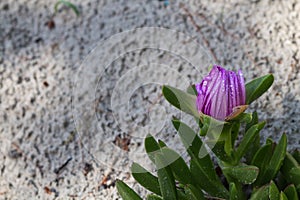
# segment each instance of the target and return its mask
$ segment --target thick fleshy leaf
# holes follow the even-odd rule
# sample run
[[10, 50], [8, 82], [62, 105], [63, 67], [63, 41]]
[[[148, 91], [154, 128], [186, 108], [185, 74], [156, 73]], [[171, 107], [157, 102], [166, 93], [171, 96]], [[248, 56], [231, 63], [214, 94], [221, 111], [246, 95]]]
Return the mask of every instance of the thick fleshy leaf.
[[278, 200], [280, 195], [279, 189], [278, 189], [276, 185], [272, 180], [269, 187], [269, 199], [272, 200]]
[[[197, 159], [192, 159], [190, 163], [191, 166], [190, 167], [191, 172], [194, 179], [200, 187], [210, 195], [222, 198], [227, 198], [229, 197], [229, 193], [228, 191], [223, 185], [220, 181], [214, 180], [209, 177], [212, 175], [207, 174], [205, 163], [204, 159], [200, 159], [202, 160], [195, 158]], [[211, 162], [210, 159], [209, 157], [204, 157], [209, 159], [208, 161]]]
[[288, 185], [288, 183], [286, 179], [282, 173], [278, 173], [277, 178], [276, 183], [279, 189], [280, 188], [282, 190], [284, 188]]
[[195, 85], [190, 85], [187, 89], [187, 93], [189, 93], [189, 94], [197, 96], [197, 91], [195, 87]]
[[169, 167], [165, 161], [163, 155], [162, 155], [159, 153], [158, 152], [155, 156], [155, 160], [157, 171], [160, 188], [162, 196], [164, 200], [175, 200], [177, 199], [177, 195], [175, 181], [171, 171]]
[[195, 132], [188, 126], [184, 123], [179, 121], [180, 120], [172, 120], [173, 124], [175, 128], [178, 132], [182, 142], [187, 150], [188, 153], [193, 160], [198, 163], [198, 164], [207, 178], [207, 179], [214, 180], [218, 181], [218, 177], [215, 171], [214, 166], [205, 147], [203, 145], [202, 147], [202, 142], [201, 140]]
[[183, 91], [173, 87], [169, 86], [163, 86], [162, 91], [163, 94], [167, 101], [174, 106], [182, 111], [192, 115], [199, 118], [200, 116], [197, 109], [196, 104], [196, 96]]
[[272, 180], [276, 176], [279, 171], [281, 166], [282, 166], [286, 153], [287, 143], [287, 138], [285, 134], [283, 134], [278, 144], [279, 145], [276, 145], [274, 152], [269, 163], [269, 165], [264, 175], [264, 181], [262, 181], [262, 184], [266, 183], [266, 180]]
[[283, 200], [289, 200], [285, 194], [285, 193], [281, 191], [280, 196], [280, 198], [278, 199]]
[[300, 151], [296, 149], [292, 154], [295, 159], [296, 159], [299, 164], [300, 164]]
[[[199, 173], [199, 177], [203, 177], [203, 180], [208, 180], [217, 182], [217, 184], [221, 184], [216, 172], [212, 161], [208, 153], [204, 150], [206, 152], [201, 152], [203, 153], [201, 159], [199, 156], [199, 148], [197, 147], [193, 148], [193, 145], [187, 149], [188, 152], [195, 165], [194, 169], [195, 167], [194, 175], [192, 171], [192, 179], [196, 179], [195, 174]], [[197, 139], [193, 141], [201, 141], [198, 137], [199, 136], [194, 137], [197, 138]], [[193, 143], [191, 144], [197, 144], [197, 142]]]
[[177, 153], [171, 149], [165, 147], [161, 149], [165, 161], [170, 167], [175, 179], [179, 181], [179, 183], [183, 184], [187, 184], [191, 183], [191, 174], [189, 169], [182, 157]]
[[269, 200], [269, 185], [264, 185], [253, 192], [250, 198], [250, 200]]
[[149, 194], [149, 196], [148, 194], [146, 200], [164, 200], [162, 198], [158, 196], [153, 194]]
[[253, 159], [251, 163], [251, 165], [254, 165], [259, 167], [259, 169], [265, 169], [268, 164], [271, 158], [272, 150], [272, 144], [266, 144], [258, 150]]
[[189, 200], [187, 194], [186, 195], [184, 191], [181, 187], [180, 189], [177, 189], [178, 200]]
[[[221, 184], [215, 171], [214, 166], [212, 162], [208, 153], [205, 148], [201, 149], [201, 153], [200, 150], [201, 146], [202, 148], [202, 142], [195, 132], [188, 126], [184, 123], [177, 120], [172, 120], [173, 124], [175, 128], [178, 132], [181, 139], [188, 153], [193, 161], [197, 167], [195, 167], [194, 173], [195, 173], [201, 177], [202, 182], [211, 181], [215, 181], [220, 183], [217, 184]], [[195, 179], [194, 175], [192, 178]]]
[[160, 148], [166, 147], [167, 146], [166, 143], [161, 140], [158, 140], [158, 144]]
[[226, 174], [232, 178], [233, 178], [239, 182], [240, 183], [245, 184], [249, 184], [253, 183], [256, 179], [258, 175], [259, 171], [259, 169], [255, 166], [242, 165], [240, 166], [235, 166], [225, 167], [222, 169], [224, 174]]
[[161, 195], [158, 179], [157, 177], [153, 175], [137, 163], [133, 163], [131, 169], [132, 175], [137, 182], [145, 188], [150, 191], [156, 194]]
[[251, 120], [252, 118], [252, 120], [246, 124], [246, 128], [245, 129], [246, 131], [254, 125], [258, 124], [258, 116], [256, 111], [255, 110], [252, 114]]
[[300, 195], [300, 167], [294, 167], [296, 168], [292, 168], [289, 172], [289, 177], [292, 183], [295, 185], [298, 192]]
[[231, 163], [234, 162], [234, 158], [228, 155], [226, 152], [224, 146], [225, 148], [225, 141], [208, 140], [206, 143], [210, 146], [213, 146], [212, 150], [214, 153], [218, 158], [219, 159], [227, 163]]
[[205, 198], [203, 192], [194, 186], [189, 184], [187, 185], [186, 185], [184, 189], [185, 189], [185, 192], [189, 200], [205, 200]]
[[261, 147], [260, 142], [260, 134], [257, 134], [254, 139], [252, 143], [245, 154], [244, 157], [247, 160], [245, 161], [248, 165], [253, 159], [254, 155], [256, 155], [256, 154], [260, 148]]
[[274, 141], [270, 138], [267, 138], [266, 140], [266, 144], [270, 144], [273, 145]]
[[[200, 174], [201, 177], [205, 176], [204, 181], [207, 180], [212, 180], [219, 181], [212, 162], [206, 149], [204, 148], [203, 148], [200, 153], [200, 149], [202, 146], [202, 142], [195, 132], [188, 126], [184, 123], [179, 121], [180, 120], [172, 120], [173, 124], [175, 128], [178, 132], [181, 139], [187, 151], [191, 157], [198, 165], [201, 171]], [[197, 171], [194, 173], [198, 173]], [[201, 158], [198, 157], [201, 156]]]
[[232, 142], [231, 140], [232, 146], [234, 149], [235, 144], [239, 134], [240, 130], [240, 128], [241, 124], [238, 122], [232, 122], [231, 131], [231, 133], [232, 137], [231, 135]]
[[[225, 124], [229, 124], [228, 123], [224, 121], [220, 121], [215, 119], [214, 118], [207, 115], [201, 114], [201, 115], [200, 119], [203, 126], [201, 127], [200, 131], [200, 135], [202, 136], [206, 136], [208, 132], [215, 132], [217, 133], [217, 137], [214, 138], [218, 138], [219, 135], [221, 130]], [[218, 131], [215, 131], [216, 130]]]
[[148, 134], [145, 139], [145, 148], [148, 156], [153, 163], [155, 163], [155, 155], [160, 152], [160, 147], [157, 141], [149, 134]]
[[[200, 149], [202, 146], [202, 142], [201, 140], [195, 132], [188, 126], [184, 123], [178, 120], [172, 120], [173, 125], [178, 132], [182, 142], [187, 151], [191, 157], [198, 157], [200, 150]], [[206, 153], [208, 152], [203, 152]]]
[[274, 76], [271, 74], [269, 74], [255, 79], [246, 84], [246, 104], [250, 105], [249, 104], [258, 98], [270, 88], [274, 80]]
[[121, 180], [117, 180], [116, 183], [116, 185], [118, 192], [122, 198], [124, 200], [141, 200], [143, 199], [126, 184], [122, 181]]
[[254, 125], [250, 128], [247, 131], [239, 145], [236, 152], [236, 156], [237, 160], [240, 160], [245, 154], [248, 150], [248, 149], [253, 143], [259, 133], [260, 130], [264, 127], [265, 123], [266, 122], [262, 122], [262, 123]]
[[218, 129], [216, 128], [211, 130], [207, 136], [206, 143], [212, 150], [217, 157], [224, 162], [233, 164], [235, 163], [233, 145], [233, 140], [231, 132], [233, 127], [232, 128], [233, 124], [225, 124], [224, 126]]
[[[231, 130], [231, 126], [224, 126], [223, 130], [222, 131], [223, 133], [222, 132], [221, 137], [224, 132], [225, 133], [224, 136], [225, 134], [224, 141], [225, 141], [224, 148], [226, 154], [230, 157], [232, 156], [233, 152], [233, 147]], [[228, 128], [228, 130], [225, 129]]]
[[[254, 139], [248, 148], [248, 149], [244, 156], [247, 164], [251, 162], [254, 156], [260, 147], [260, 135], [258, 134], [257, 133]], [[253, 112], [252, 115], [252, 120], [251, 122], [246, 124], [245, 130], [246, 134], [248, 130], [253, 126], [257, 124], [258, 124], [258, 119], [257, 112]]]
[[296, 188], [295, 187], [292, 183], [291, 185], [288, 185], [284, 190], [284, 192], [289, 200], [299, 200], [299, 199]]
[[230, 200], [239, 200], [239, 193], [234, 183], [235, 182], [231, 182], [229, 186], [230, 198]]
[[[244, 107], [242, 110], [238, 111], [235, 112], [237, 113], [231, 113], [233, 114], [229, 116], [224, 120], [229, 121], [238, 121], [240, 123], [247, 123], [251, 122], [252, 118], [252, 114], [250, 113], [244, 113], [244, 109], [249, 106], [245, 105], [244, 105], [239, 107]], [[232, 117], [234, 118], [231, 118]]]
[[283, 164], [280, 170], [284, 177], [289, 183], [293, 183], [296, 187], [298, 192], [300, 193], [300, 166], [297, 161], [291, 154], [287, 153], [286, 152], [285, 160], [284, 158]]
[[258, 167], [260, 171], [257, 180], [257, 182], [263, 179], [264, 172], [265, 172], [269, 164], [270, 158], [271, 160], [272, 150], [272, 144], [266, 144], [258, 150], [250, 164]]
[[288, 152], [287, 152], [282, 166], [281, 169], [282, 174], [285, 174], [283, 175], [288, 176], [289, 172], [292, 168], [300, 167], [296, 159]]

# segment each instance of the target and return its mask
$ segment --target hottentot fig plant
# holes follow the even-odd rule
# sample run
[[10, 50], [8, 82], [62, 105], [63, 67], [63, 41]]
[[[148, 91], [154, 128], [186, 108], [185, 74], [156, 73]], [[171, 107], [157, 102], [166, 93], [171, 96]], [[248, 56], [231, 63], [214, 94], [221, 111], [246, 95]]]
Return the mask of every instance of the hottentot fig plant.
[[[161, 141], [157, 141], [149, 133], [145, 139], [145, 149], [150, 159], [156, 167], [158, 173], [154, 175], [137, 163], [133, 163], [131, 169], [133, 178], [151, 193], [145, 198], [149, 200], [189, 200], [220, 199], [241, 200], [245, 199], [260, 200], [282, 200], [286, 199], [297, 200], [300, 195], [300, 154], [298, 150], [287, 152], [287, 136], [283, 134], [277, 144], [269, 137], [262, 145], [260, 139], [260, 132], [265, 125], [264, 121], [259, 121], [257, 113], [245, 113], [247, 107], [269, 89], [274, 80], [273, 75], [269, 74], [255, 79], [245, 84], [243, 75], [240, 69], [237, 73], [225, 69], [219, 66], [213, 66], [209, 74], [199, 83], [189, 87], [186, 92], [170, 86], [163, 86], [162, 92], [166, 100], [175, 107], [193, 116], [199, 125], [199, 133], [178, 119], [171, 120], [189, 156], [188, 164], [181, 156], [182, 152], [177, 153]], [[121, 180], [117, 180], [117, 188], [120, 195], [124, 200], [138, 200], [142, 199], [137, 193]], [[218, 162], [213, 162], [211, 156], [207, 151], [208, 146]]]

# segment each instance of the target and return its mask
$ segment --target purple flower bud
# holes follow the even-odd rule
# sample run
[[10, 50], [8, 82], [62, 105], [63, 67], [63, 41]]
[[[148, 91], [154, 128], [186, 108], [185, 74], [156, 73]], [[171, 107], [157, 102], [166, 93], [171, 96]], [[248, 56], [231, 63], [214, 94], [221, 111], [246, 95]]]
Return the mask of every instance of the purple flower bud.
[[234, 108], [241, 105], [245, 105], [245, 100], [246, 96], [244, 78], [240, 69], [237, 73], [227, 70], [219, 66], [215, 65], [210, 72], [209, 75], [204, 78], [201, 83], [195, 85], [198, 94], [196, 103], [197, 105], [198, 111], [215, 118], [219, 120], [224, 120], [230, 115], [234, 112]]

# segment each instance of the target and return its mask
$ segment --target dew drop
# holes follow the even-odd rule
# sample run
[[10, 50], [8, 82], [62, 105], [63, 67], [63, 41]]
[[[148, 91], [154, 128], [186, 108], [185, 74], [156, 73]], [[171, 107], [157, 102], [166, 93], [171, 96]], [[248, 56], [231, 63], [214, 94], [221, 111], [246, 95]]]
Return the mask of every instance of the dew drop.
[[206, 75], [205, 80], [209, 81], [213, 79], [209, 76], [207, 76]]

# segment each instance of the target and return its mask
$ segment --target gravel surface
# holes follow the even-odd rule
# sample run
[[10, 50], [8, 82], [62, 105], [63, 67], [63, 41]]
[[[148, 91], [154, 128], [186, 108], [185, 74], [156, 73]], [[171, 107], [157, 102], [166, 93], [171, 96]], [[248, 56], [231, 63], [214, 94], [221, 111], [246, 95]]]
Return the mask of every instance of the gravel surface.
[[250, 111], [257, 110], [261, 119], [267, 121], [267, 125], [262, 132], [265, 137], [271, 137], [277, 140], [283, 132], [287, 133], [291, 149], [300, 148], [300, 89], [300, 62], [300, 53], [298, 47], [300, 43], [300, 3], [295, 0], [279, 1], [253, 0], [249, 1], [199, 0], [170, 0], [169, 5], [157, 0], [140, 1], [136, 0], [104, 0], [70, 1], [77, 5], [81, 15], [77, 18], [73, 11], [60, 5], [58, 13], [53, 16], [55, 0], [25, 0], [15, 1], [0, 1], [0, 195], [1, 199], [119, 199], [115, 187], [116, 178], [122, 179], [141, 194], [145, 194], [144, 190], [135, 183], [129, 172], [130, 165], [134, 161], [141, 163], [150, 170], [155, 170], [143, 151], [143, 139], [149, 131], [157, 138], [163, 139], [170, 146], [179, 151], [183, 149], [170, 123], [171, 115], [181, 116], [185, 121], [192, 123], [190, 117], [183, 116], [161, 98], [161, 84], [168, 84], [181, 88], [201, 80], [209, 64], [216, 63], [232, 69], [242, 68], [246, 81], [268, 73], [274, 73], [275, 83], [269, 91], [250, 106]]

